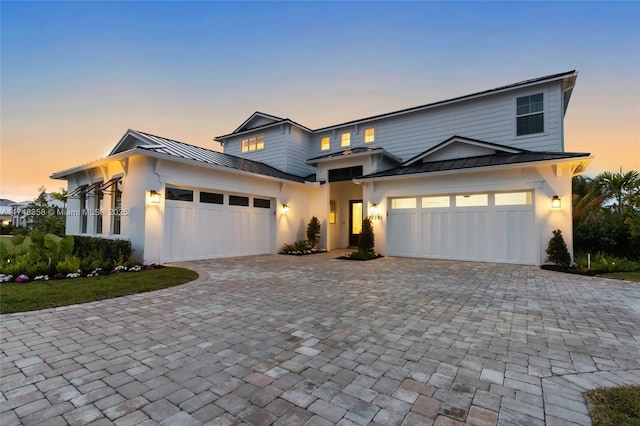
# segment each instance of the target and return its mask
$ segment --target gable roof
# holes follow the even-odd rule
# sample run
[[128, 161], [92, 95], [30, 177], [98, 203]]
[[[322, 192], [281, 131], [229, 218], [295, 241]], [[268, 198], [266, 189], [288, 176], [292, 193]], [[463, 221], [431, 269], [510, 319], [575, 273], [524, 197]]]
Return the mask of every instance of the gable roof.
[[[253, 130], [251, 129], [244, 129], [255, 119], [261, 117], [266, 119], [271, 120], [271, 124], [276, 121], [283, 121], [283, 118], [264, 113], [256, 111], [246, 120], [231, 133], [237, 133], [243, 130], [243, 129], [248, 130]], [[261, 126], [256, 126], [259, 127]]]
[[[231, 133], [224, 135], [220, 136], [216, 136], [213, 140], [219, 142], [224, 143], [224, 139], [233, 136], [237, 136], [261, 130], [272, 127], [278, 126], [284, 124], [288, 124], [296, 126], [304, 130], [309, 132], [313, 132], [312, 130], [288, 118], [284, 118], [284, 119], [258, 112], [256, 112], [240, 126], [235, 130]], [[247, 123], [254, 119], [258, 115], [271, 118], [278, 120], [248, 129], [244, 129]]]
[[528, 151], [512, 147], [470, 138], [454, 135], [454, 136], [415, 156], [404, 162], [402, 165], [410, 165], [424, 159], [429, 156], [455, 143], [461, 143], [478, 147], [484, 148], [498, 152], [510, 153], [513, 154]]
[[111, 160], [115, 156], [129, 156], [136, 153], [157, 156], [169, 156], [242, 171], [297, 182], [306, 182], [303, 177], [290, 174], [263, 163], [242, 158], [231, 155], [143, 132], [129, 129], [107, 158], [70, 169], [55, 173], [50, 177], [55, 178], [63, 178], [74, 172], [85, 169], [98, 163]]
[[504, 152], [488, 155], [429, 162], [415, 162], [409, 165], [404, 165], [391, 169], [367, 175], [355, 180], [409, 175], [478, 168], [494, 166], [502, 166], [518, 164], [578, 158], [582, 158], [589, 159], [591, 153], [551, 152], [545, 152], [523, 151], [516, 153], [504, 153]]

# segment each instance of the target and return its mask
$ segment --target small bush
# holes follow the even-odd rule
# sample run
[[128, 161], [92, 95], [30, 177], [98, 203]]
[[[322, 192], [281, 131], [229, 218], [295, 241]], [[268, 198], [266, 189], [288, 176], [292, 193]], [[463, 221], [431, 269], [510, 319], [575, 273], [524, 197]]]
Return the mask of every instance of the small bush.
[[546, 250], [547, 257], [546, 261], [551, 262], [556, 265], [563, 266], [569, 266], [571, 263], [571, 257], [569, 253], [560, 229], [553, 231], [553, 236], [550, 240], [548, 246]]
[[318, 245], [320, 238], [321, 226], [320, 221], [314, 215], [307, 226], [306, 232], [307, 240], [310, 246], [314, 248]]
[[64, 274], [73, 273], [77, 272], [80, 268], [80, 259], [74, 256], [67, 256], [64, 260], [57, 263], [56, 267], [58, 272]]
[[284, 253], [300, 252], [304, 252], [310, 250], [312, 248], [308, 242], [304, 240], [299, 240], [291, 244], [284, 244], [281, 250]]

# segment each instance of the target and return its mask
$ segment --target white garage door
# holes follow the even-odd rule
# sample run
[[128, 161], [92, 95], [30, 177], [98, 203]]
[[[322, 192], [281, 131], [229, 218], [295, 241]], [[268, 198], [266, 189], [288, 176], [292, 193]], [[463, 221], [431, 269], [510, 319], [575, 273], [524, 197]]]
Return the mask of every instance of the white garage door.
[[213, 191], [204, 191], [167, 187], [165, 191], [166, 195], [165, 208], [164, 261], [177, 261], [263, 254], [273, 252], [275, 220], [274, 212], [275, 204], [274, 200], [258, 196], [230, 194]]
[[499, 262], [504, 263], [534, 264], [534, 212], [531, 192], [513, 192], [511, 193], [489, 193], [469, 195], [454, 195], [401, 198], [391, 198], [388, 208], [388, 250], [390, 255], [399, 256]]

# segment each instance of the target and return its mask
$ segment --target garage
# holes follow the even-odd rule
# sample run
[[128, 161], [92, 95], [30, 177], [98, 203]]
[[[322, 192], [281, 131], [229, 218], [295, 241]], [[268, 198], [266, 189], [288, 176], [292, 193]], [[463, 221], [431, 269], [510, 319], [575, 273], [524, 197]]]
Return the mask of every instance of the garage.
[[534, 209], [531, 191], [520, 192], [461, 194], [413, 197], [398, 197], [389, 199], [388, 213], [388, 250], [390, 255], [399, 256], [525, 264], [535, 264], [535, 253], [537, 249], [534, 242]]
[[166, 186], [164, 241], [164, 262], [264, 254], [273, 252], [275, 220], [274, 209], [276, 204], [271, 198], [254, 195], [233, 194], [211, 190], [199, 190]]

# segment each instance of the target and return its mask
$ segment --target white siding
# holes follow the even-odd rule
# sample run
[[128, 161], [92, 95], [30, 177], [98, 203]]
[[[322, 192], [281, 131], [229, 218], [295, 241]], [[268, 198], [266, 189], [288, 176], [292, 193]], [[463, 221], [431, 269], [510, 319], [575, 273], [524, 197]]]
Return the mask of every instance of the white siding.
[[306, 176], [315, 172], [315, 168], [306, 164], [305, 161], [311, 157], [311, 137], [310, 133], [297, 127], [292, 127], [291, 132], [288, 136], [286, 162], [285, 172], [300, 176]]
[[[275, 127], [266, 129], [246, 134], [233, 138], [228, 139], [225, 143], [224, 148], [224, 152], [228, 154], [237, 156], [251, 160], [265, 163], [280, 170], [285, 171], [287, 162], [286, 156], [287, 144], [289, 137], [288, 132], [283, 130], [279, 125]], [[241, 153], [241, 147], [242, 139], [259, 136], [263, 134], [265, 139], [263, 150]]]
[[[381, 119], [370, 124], [359, 124], [357, 134], [355, 125], [314, 134], [311, 143], [313, 157], [341, 150], [339, 143], [339, 135], [345, 131], [352, 131], [351, 147], [364, 146], [364, 128], [375, 127], [375, 145], [383, 148], [406, 161], [410, 158], [421, 153], [455, 135], [536, 151], [562, 151], [562, 96], [559, 82], [552, 82], [533, 88], [526, 88], [417, 112]], [[516, 98], [521, 96], [544, 92], [545, 133], [516, 137]], [[320, 151], [320, 138], [327, 135], [331, 136], [331, 149], [327, 151]]]

